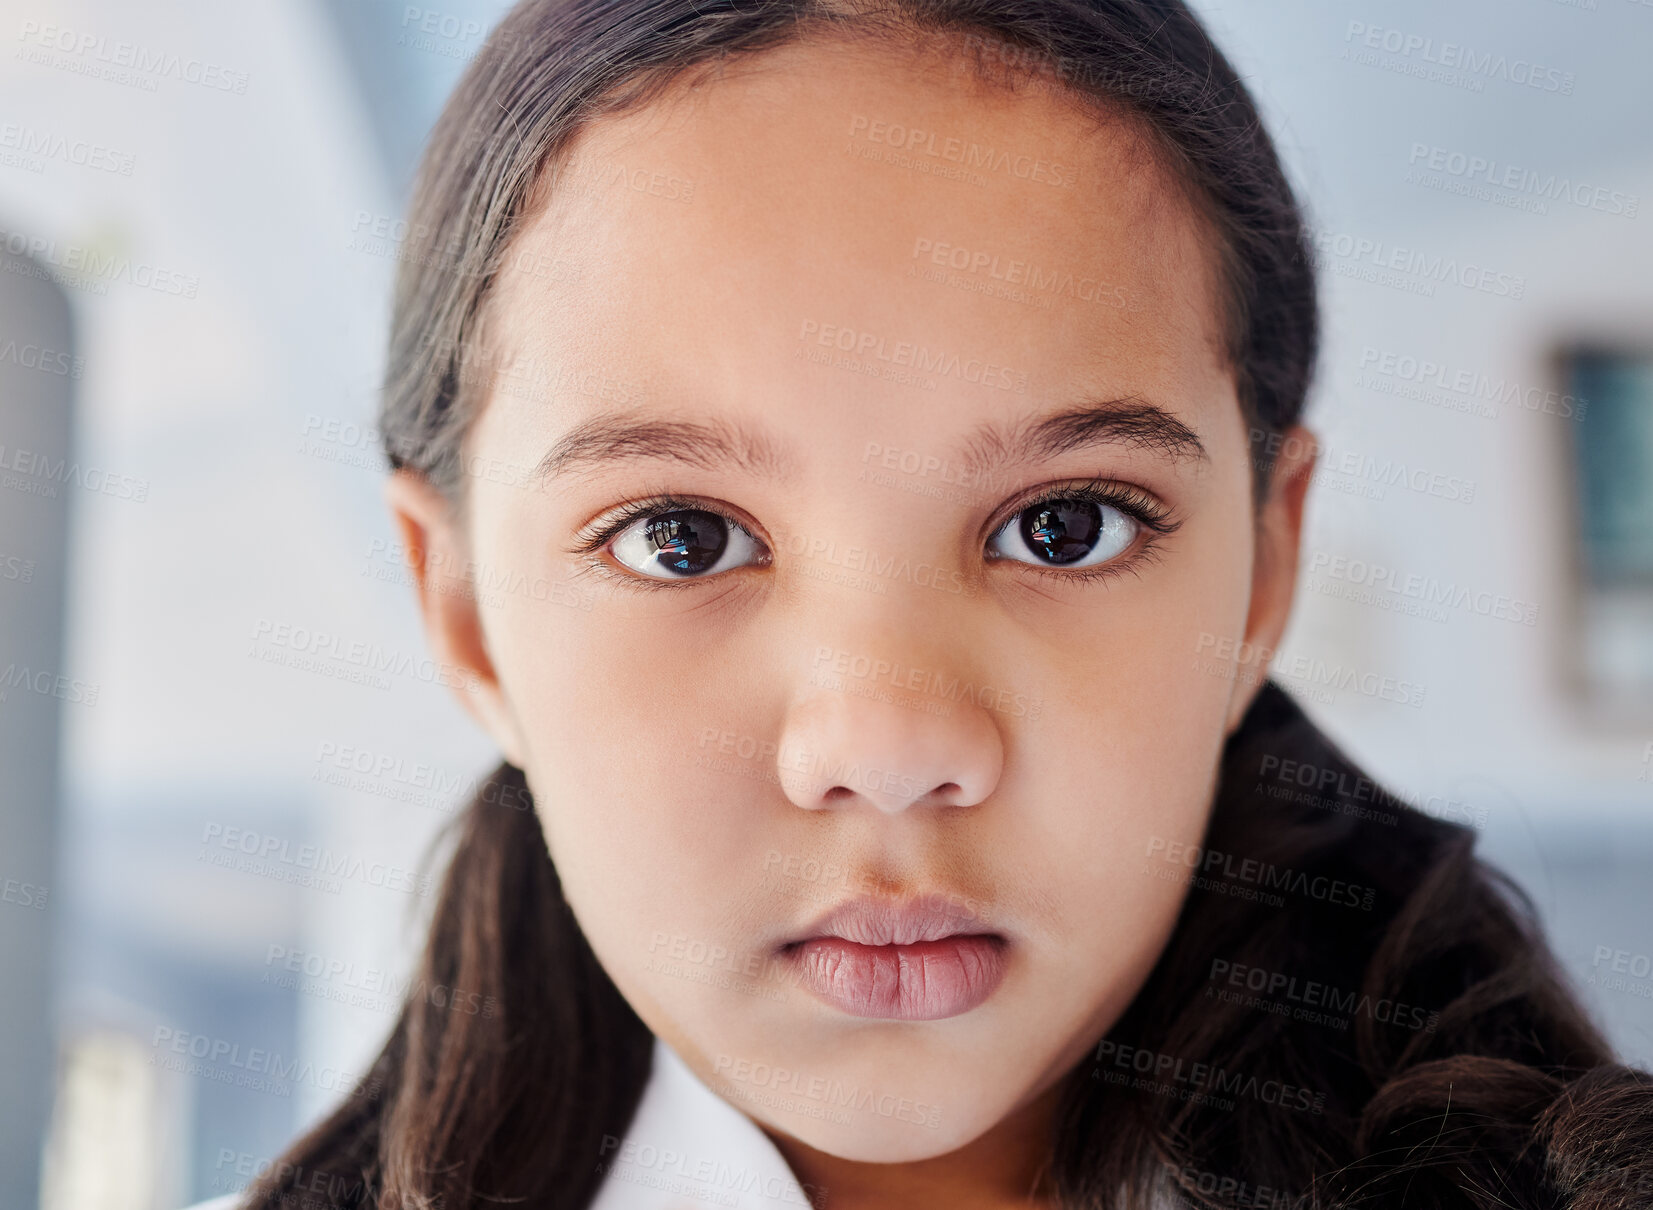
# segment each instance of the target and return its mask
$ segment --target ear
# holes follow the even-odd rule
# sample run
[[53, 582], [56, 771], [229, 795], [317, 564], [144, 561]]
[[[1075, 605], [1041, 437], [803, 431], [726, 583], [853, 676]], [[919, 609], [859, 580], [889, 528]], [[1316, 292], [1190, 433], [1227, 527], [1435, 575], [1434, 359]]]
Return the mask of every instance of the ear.
[[1319, 451], [1314, 433], [1299, 424], [1282, 433], [1272, 454], [1266, 494], [1257, 519], [1252, 588], [1241, 659], [1235, 670], [1235, 689], [1224, 734], [1233, 734], [1260, 689], [1289, 619], [1297, 577], [1305, 499]]
[[467, 537], [453, 515], [449, 501], [420, 474], [406, 469], [394, 471], [385, 486], [385, 495], [406, 552], [407, 565], [413, 575], [426, 638], [434, 657], [450, 671], [444, 678], [469, 714], [494, 738], [506, 760], [522, 769], [524, 753], [520, 732], [489, 655], [480, 616]]

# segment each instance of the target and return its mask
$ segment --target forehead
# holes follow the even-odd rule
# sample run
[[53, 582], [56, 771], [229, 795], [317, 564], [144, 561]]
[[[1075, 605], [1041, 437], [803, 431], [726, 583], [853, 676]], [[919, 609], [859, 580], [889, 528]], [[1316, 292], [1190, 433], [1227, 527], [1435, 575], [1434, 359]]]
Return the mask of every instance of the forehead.
[[[809, 39], [688, 78], [645, 107], [590, 122], [544, 181], [546, 202], [522, 228], [490, 301], [488, 331], [515, 356], [601, 370], [622, 396], [695, 412], [713, 403], [758, 414], [779, 404], [875, 398], [911, 413], [915, 400], [948, 397], [963, 424], [991, 410], [1036, 411], [1036, 401], [1149, 391], [1165, 405], [1232, 396], [1223, 356], [1211, 238], [1171, 175], [1157, 162], [1137, 122], [1089, 107], [1037, 80], [1013, 90], [984, 81], [946, 48], [867, 47]], [[543, 411], [553, 429], [602, 408], [591, 393], [563, 392]], [[978, 367], [919, 382], [892, 367]]]

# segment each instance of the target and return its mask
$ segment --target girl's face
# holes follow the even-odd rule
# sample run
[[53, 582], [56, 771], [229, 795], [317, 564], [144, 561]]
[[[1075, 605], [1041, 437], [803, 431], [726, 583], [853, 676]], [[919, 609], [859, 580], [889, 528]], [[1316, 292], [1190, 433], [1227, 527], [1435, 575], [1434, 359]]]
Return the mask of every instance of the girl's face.
[[1272, 649], [1287, 615], [1303, 475], [1272, 495], [1259, 524], [1250, 500], [1249, 439], [1221, 347], [1211, 238], [1128, 124], [1100, 122], [1038, 85], [1015, 94], [981, 84], [951, 58], [811, 44], [774, 51], [643, 110], [589, 125], [545, 208], [515, 238], [484, 327], [497, 385], [466, 443], [470, 512], [459, 527], [412, 475], [396, 476], [390, 495], [412, 546], [426, 551], [422, 600], [437, 653], [477, 672], [483, 688], [464, 699], [527, 777], [569, 902], [602, 965], [645, 1022], [727, 1100], [767, 1127], [844, 1158], [888, 1162], [934, 1157], [970, 1142], [1050, 1088], [1120, 1016], [1157, 960], [1186, 893], [1187, 866], [1165, 858], [1200, 842], [1220, 753], [1258, 683], [1234, 664], [1241, 641]]

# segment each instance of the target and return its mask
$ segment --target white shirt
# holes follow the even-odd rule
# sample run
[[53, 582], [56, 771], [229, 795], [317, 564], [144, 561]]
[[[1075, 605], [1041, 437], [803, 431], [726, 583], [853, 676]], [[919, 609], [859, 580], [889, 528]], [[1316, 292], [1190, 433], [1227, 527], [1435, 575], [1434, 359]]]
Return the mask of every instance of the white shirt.
[[[737, 1210], [807, 1210], [810, 1204], [798, 1179], [771, 1140], [752, 1121], [704, 1085], [671, 1048], [657, 1037], [654, 1041], [652, 1070], [625, 1139], [604, 1139], [600, 1161], [605, 1177], [589, 1210], [704, 1210], [708, 1207], [728, 1207]], [[234, 1210], [238, 1194], [199, 1203], [187, 1210]], [[1151, 1205], [1168, 1208], [1176, 1203], [1157, 1190]]]
[[810, 1208], [804, 1189], [777, 1148], [758, 1126], [704, 1085], [673, 1050], [657, 1037], [654, 1044], [652, 1072], [624, 1140], [604, 1139], [601, 1164], [607, 1176], [589, 1210], [702, 1210], [709, 1206], [735, 1207], [739, 1210], [780, 1210], [784, 1207]]

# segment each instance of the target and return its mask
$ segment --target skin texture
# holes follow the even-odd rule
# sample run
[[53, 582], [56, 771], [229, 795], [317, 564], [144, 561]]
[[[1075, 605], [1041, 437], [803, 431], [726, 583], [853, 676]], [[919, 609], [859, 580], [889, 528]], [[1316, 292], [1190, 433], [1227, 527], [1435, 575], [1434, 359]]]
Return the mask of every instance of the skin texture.
[[[469, 500], [462, 517], [413, 473], [394, 475], [387, 496], [411, 551], [431, 647], [481, 682], [460, 699], [527, 776], [569, 901], [603, 966], [639, 1014], [707, 1083], [771, 1134], [803, 1181], [827, 1187], [834, 1206], [1000, 1206], [1035, 1202], [1058, 1084], [1124, 1011], [1159, 956], [1186, 892], [1182, 868], [1147, 856], [1154, 842], [1198, 844], [1209, 812], [1220, 748], [1254, 696], [1259, 672], [1236, 664], [1238, 640], [1272, 651], [1289, 613], [1309, 458], [1280, 459], [1260, 515], [1251, 504], [1248, 433], [1220, 345], [1211, 236], [1128, 122], [1099, 119], [1037, 85], [1015, 92], [983, 83], [942, 50], [864, 49], [814, 41], [769, 52], [581, 132], [578, 174], [524, 226], [485, 316], [489, 357], [535, 389], [496, 389], [467, 439]], [[977, 1008], [942, 1020], [865, 1019], [829, 1006], [764, 963], [839, 900], [863, 892], [938, 901], [1009, 938], [1004, 982]], [[1136, 537], [1105, 578], [987, 555], [993, 533], [1037, 493], [1099, 478], [1136, 489], [1177, 527]], [[762, 562], [658, 587], [603, 552], [576, 553], [577, 534], [625, 501], [668, 490], [750, 528]], [[961, 453], [988, 423], [1008, 429], [1109, 399], [1157, 404], [1196, 436], [1206, 456], [1177, 459], [1160, 442], [1116, 440], [1004, 462], [990, 477], [958, 483]], [[774, 457], [572, 461], [541, 484], [524, 474], [575, 427], [601, 417], [697, 422], [768, 443]], [[962, 181], [886, 159], [875, 123], [897, 123], [1011, 152], [1012, 161]], [[997, 369], [924, 372], [916, 384], [868, 350], [869, 374], [819, 338], [828, 326]], [[996, 296], [990, 270], [949, 272], [928, 259], [939, 244], [1074, 275], [1072, 291], [1021, 284], [1022, 298]], [[856, 656], [922, 671], [916, 690], [855, 673]], [[833, 1105], [827, 1083], [873, 1093], [873, 1106]], [[989, 692], [925, 689], [930, 674]], [[759, 1064], [799, 1073], [780, 1090]]]

